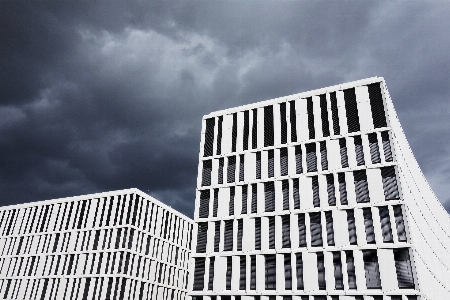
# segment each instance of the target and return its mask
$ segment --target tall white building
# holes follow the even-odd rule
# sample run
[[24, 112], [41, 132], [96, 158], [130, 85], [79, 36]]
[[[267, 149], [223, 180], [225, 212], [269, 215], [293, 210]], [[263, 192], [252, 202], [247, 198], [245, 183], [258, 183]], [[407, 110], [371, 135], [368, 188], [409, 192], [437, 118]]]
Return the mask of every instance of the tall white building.
[[41, 300], [57, 299], [72, 300], [159, 299], [164, 300], [169, 299], [184, 300], [187, 292], [188, 266], [191, 253], [190, 247], [192, 220], [137, 189], [115, 191], [11, 206], [0, 207], [0, 299]]
[[203, 118], [198, 175], [189, 296], [195, 300], [376, 300], [450, 299], [450, 221], [448, 215], [428, 185], [412, 153], [398, 119], [383, 78], [377, 77], [211, 113]]

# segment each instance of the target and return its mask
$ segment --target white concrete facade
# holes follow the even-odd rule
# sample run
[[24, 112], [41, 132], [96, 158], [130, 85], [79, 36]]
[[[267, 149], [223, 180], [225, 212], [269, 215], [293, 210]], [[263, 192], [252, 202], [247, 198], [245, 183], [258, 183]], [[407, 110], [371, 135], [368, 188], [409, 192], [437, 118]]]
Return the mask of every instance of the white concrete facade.
[[450, 299], [450, 221], [447, 213], [429, 187], [410, 149], [397, 117], [383, 78], [375, 77], [354, 82], [216, 112], [204, 116], [201, 138], [190, 275], [189, 298], [199, 300], [376, 300]]
[[132, 300], [151, 299], [185, 299], [187, 288], [192, 220], [137, 189], [123, 190], [2, 207], [0, 209], [0, 298], [18, 300], [38, 299], [91, 300], [128, 299]]

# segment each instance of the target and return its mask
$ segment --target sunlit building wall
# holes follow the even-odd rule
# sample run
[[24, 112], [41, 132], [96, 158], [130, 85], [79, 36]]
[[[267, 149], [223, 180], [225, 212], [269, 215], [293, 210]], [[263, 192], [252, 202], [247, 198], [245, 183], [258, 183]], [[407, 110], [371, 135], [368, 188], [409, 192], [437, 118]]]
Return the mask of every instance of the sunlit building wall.
[[211, 113], [203, 118], [198, 174], [189, 295], [194, 300], [382, 300], [450, 299], [450, 223], [449, 216], [429, 187], [411, 151], [399, 122], [383, 78], [377, 77]]
[[192, 220], [142, 192], [136, 189], [130, 189], [10, 206], [0, 207], [0, 299], [91, 299], [95, 300], [124, 299], [186, 299]]

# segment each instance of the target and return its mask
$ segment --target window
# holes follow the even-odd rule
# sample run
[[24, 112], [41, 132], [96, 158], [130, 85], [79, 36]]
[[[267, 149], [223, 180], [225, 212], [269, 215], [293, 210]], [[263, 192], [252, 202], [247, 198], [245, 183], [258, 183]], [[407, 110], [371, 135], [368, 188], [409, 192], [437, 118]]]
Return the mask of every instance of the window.
[[306, 144], [306, 156], [307, 168], [307, 172], [315, 172], [317, 171], [317, 167], [316, 148], [316, 144], [314, 143], [309, 143], [311, 144]]
[[202, 186], [207, 186], [211, 185], [211, 177], [212, 165], [212, 161], [210, 160], [205, 160], [207, 161], [203, 161], [202, 184]]
[[393, 160], [389, 136], [389, 132], [386, 131], [381, 133], [382, 140], [383, 150], [385, 157], [385, 161], [388, 162], [392, 162]]
[[244, 181], [245, 175], [244, 176], [245, 172], [244, 174], [245, 169], [244, 156], [242, 153], [240, 156], [239, 154], [239, 164], [240, 162], [239, 169], [239, 180], [240, 182]]
[[363, 208], [363, 213], [365, 228], [366, 238], [366, 242], [369, 244], [374, 244], [375, 242], [375, 238], [373, 222], [371, 208]]
[[274, 182], [266, 182], [265, 184], [264, 182], [265, 196], [265, 212], [271, 212], [275, 211], [275, 199]]
[[330, 94], [330, 100], [332, 116], [333, 124], [333, 130], [335, 135], [339, 135], [340, 133], [339, 119], [337, 102], [336, 93], [337, 92], [333, 92], [331, 93]]
[[323, 136], [326, 137], [330, 136], [329, 123], [328, 116], [327, 103], [326, 98], [326, 94], [319, 95], [320, 99], [321, 119], [322, 123], [322, 128]]
[[273, 106], [268, 106], [264, 107], [264, 147], [273, 146], [274, 144], [274, 133], [273, 112]]
[[399, 243], [400, 242], [405, 242], [407, 241], [405, 228], [402, 210], [402, 206], [400, 205], [394, 205], [393, 208], [395, 219], [396, 226], [398, 238]]
[[231, 183], [235, 182], [236, 162], [236, 158], [235, 156], [231, 156], [229, 157], [228, 157], [227, 176], [227, 183]]
[[409, 250], [408, 248], [402, 248], [398, 249], [394, 249], [394, 257], [397, 276], [398, 284], [399, 288], [411, 288], [411, 289], [415, 288], [414, 280], [412, 270], [410, 259]]
[[269, 249], [275, 249], [275, 217], [271, 216], [273, 217], [268, 217], [269, 225]]
[[312, 179], [312, 185], [313, 199], [313, 203], [314, 207], [320, 207], [320, 203], [319, 190], [318, 176], [314, 176], [310, 179]]
[[308, 123], [309, 135], [309, 139], [314, 139], [315, 137], [314, 117], [313, 108], [313, 104], [312, 97], [310, 97], [306, 99], [307, 101], [307, 107]]
[[289, 182], [288, 180], [284, 180], [282, 181], [282, 185], [283, 203], [283, 210], [289, 210]]
[[253, 118], [252, 127], [252, 149], [256, 149], [257, 147], [257, 123], [258, 125], [257, 116], [257, 109], [252, 109]]
[[288, 254], [284, 254], [284, 271], [285, 285], [285, 289], [287, 290], [291, 290], [292, 288], [292, 274], [291, 259], [291, 255], [290, 253]]
[[291, 247], [290, 236], [290, 215], [285, 215], [281, 217], [282, 219], [282, 248], [289, 248]]
[[213, 256], [214, 257], [210, 257], [209, 272], [208, 290], [213, 290], [214, 276], [214, 275], [215, 257]]
[[235, 215], [234, 214], [234, 209], [235, 193], [235, 187], [233, 186], [231, 187], [230, 188], [230, 192], [229, 209], [229, 216]]
[[335, 188], [334, 183], [334, 179], [333, 174], [327, 174], [326, 177], [327, 185], [328, 203], [331, 206], [336, 206]]
[[296, 123], [296, 116], [295, 101], [291, 101], [289, 102], [290, 106], [290, 114], [291, 132], [291, 142], [297, 142]]
[[356, 161], [358, 166], [364, 165], [365, 164], [364, 153], [363, 149], [362, 140], [360, 136], [355, 136], [354, 138], [354, 142], [356, 157]]
[[232, 134], [232, 152], [236, 152], [236, 148], [237, 132], [237, 113], [233, 113], [233, 117]]
[[268, 177], [274, 177], [274, 150], [269, 150], [268, 153]]
[[388, 167], [385, 167], [381, 168], [382, 181], [384, 190], [385, 200], [395, 200], [400, 199], [397, 182], [395, 168], [392, 166]]
[[294, 209], [300, 209], [300, 201], [299, 184], [299, 180], [298, 178], [294, 178], [293, 180], [292, 178], [293, 188], [293, 195], [294, 205]]
[[299, 247], [306, 247], [307, 243], [306, 242], [306, 230], [305, 219], [305, 215], [303, 214], [299, 214], [298, 216], [298, 220], [299, 238]]
[[256, 152], [256, 179], [261, 179], [261, 152]]
[[328, 170], [328, 166], [327, 151], [326, 142], [324, 141], [322, 142], [320, 142], [321, 161], [321, 164], [322, 170]]
[[370, 202], [370, 198], [369, 193], [367, 179], [366, 171], [364, 170], [358, 170], [360, 171], [355, 171], [353, 172], [355, 188], [356, 198], [356, 202], [359, 203], [366, 203]]
[[286, 148], [281, 148], [280, 151], [280, 174], [281, 176], [285, 176], [288, 175], [288, 149]]
[[287, 142], [287, 130], [286, 111], [286, 104], [284, 101], [282, 104], [281, 102], [279, 106], [280, 108], [280, 112], [281, 130], [281, 144], [286, 144]]
[[387, 206], [383, 206], [385, 207], [379, 207], [379, 212], [381, 227], [382, 232], [383, 242], [387, 242], [389, 243], [393, 242], [393, 239], [391, 225], [389, 211]]
[[355, 88], [350, 88], [352, 89], [347, 89], [343, 91], [344, 93], [344, 98], [346, 113], [347, 122], [348, 130], [349, 133], [360, 131], [360, 124], [359, 120], [357, 104], [356, 99]]
[[241, 219], [239, 219], [237, 220], [238, 224], [237, 241], [237, 251], [242, 251], [242, 247], [243, 229], [243, 220]]
[[354, 211], [352, 210], [347, 210], [347, 219], [348, 225], [349, 241], [350, 245], [355, 245], [357, 244], [356, 225], [354, 215]]
[[231, 256], [227, 256], [227, 261], [226, 278], [226, 290], [231, 290], [232, 272], [232, 258]]
[[232, 251], [233, 249], [233, 220], [226, 220], [225, 223], [224, 242], [224, 251]]
[[296, 168], [296, 172], [297, 174], [301, 174], [303, 172], [302, 165], [302, 150], [300, 145], [296, 146], [295, 147], [295, 152]]
[[214, 250], [215, 252], [219, 252], [220, 236], [220, 221], [216, 221], [215, 223], [214, 221], [215, 227], [214, 244]]
[[356, 278], [355, 267], [354, 262], [353, 251], [345, 251], [346, 255], [346, 263], [347, 267], [348, 281], [349, 289], [356, 289], [357, 287], [356, 282]]
[[205, 258], [201, 257], [197, 257], [196, 259], [195, 257], [195, 266], [194, 275], [193, 290], [196, 291], [203, 290], [204, 284], [205, 264]]
[[217, 141], [216, 154], [219, 155], [221, 154], [221, 150], [222, 136], [222, 130], [223, 116], [220, 116], [218, 119], [218, 124]]
[[333, 218], [331, 211], [326, 211], [325, 214], [326, 223], [327, 237], [327, 242], [328, 246], [333, 246], [335, 245], [334, 238]]
[[261, 250], [261, 219], [259, 218], [255, 218], [255, 250]]
[[247, 110], [245, 111], [244, 112], [244, 120], [243, 137], [243, 150], [248, 150], [249, 132], [249, 111]]
[[251, 212], [252, 213], [257, 213], [257, 184], [253, 184], [251, 185], [252, 195]]
[[210, 190], [204, 190], [200, 191], [200, 203], [199, 214], [199, 218], [208, 218], [209, 214], [209, 210], [210, 194]]
[[224, 158], [219, 158], [219, 162], [218, 177], [218, 184], [223, 184], [223, 176], [224, 162]]
[[323, 245], [322, 238], [322, 233], [321, 216], [320, 212], [315, 212], [317, 213], [310, 213], [310, 224], [311, 242], [311, 246], [321, 246]]
[[256, 290], [256, 255], [251, 255], [250, 258], [250, 268], [251, 266], [250, 273], [251, 276], [250, 281], [250, 289], [252, 290]]
[[368, 89], [371, 108], [374, 128], [378, 128], [385, 127], [387, 126], [383, 100], [380, 84], [380, 82], [376, 83], [375, 83], [368, 85]]
[[205, 253], [206, 251], [207, 235], [208, 223], [206, 222], [200, 222], [202, 223], [198, 223], [197, 243], [196, 253]]
[[303, 268], [302, 253], [297, 253], [295, 254], [296, 258], [296, 266], [297, 284], [297, 288], [298, 290], [302, 290], [304, 289], [303, 274]]
[[212, 156], [213, 154], [214, 131], [215, 123], [215, 119], [213, 118], [208, 118], [210, 119], [206, 119], [206, 126], [204, 144], [204, 152], [203, 156], [205, 157]]
[[324, 255], [322, 252], [318, 252], [316, 253], [317, 257], [317, 264], [318, 276], [318, 280], [319, 290], [324, 290], [326, 289], [325, 270]]
[[239, 289], [241, 290], [245, 290], [246, 288], [246, 256], [240, 256], [240, 272]]
[[380, 163], [381, 161], [380, 155], [378, 147], [377, 133], [372, 133], [368, 135], [369, 145], [371, 157], [371, 160], [373, 164]]
[[366, 281], [366, 285], [368, 289], [380, 289], [381, 287], [381, 281], [380, 277], [378, 261], [377, 252], [376, 250], [363, 250], [363, 256], [365, 273]]
[[343, 290], [344, 288], [343, 279], [342, 266], [341, 257], [341, 253], [339, 252], [333, 252], [333, 261], [334, 271], [335, 285], [335, 289], [339, 290]]
[[218, 205], [218, 197], [219, 189], [214, 189], [213, 212], [213, 217], [217, 217]]
[[265, 289], [268, 290], [275, 290], [276, 288], [276, 256], [274, 255], [265, 255]]
[[340, 203], [343, 205], [348, 205], [347, 194], [345, 177], [345, 173], [338, 173], [339, 190], [340, 198]]
[[348, 163], [348, 158], [347, 151], [346, 140], [345, 138], [341, 138], [340, 140], [339, 138], [340, 152], [341, 162], [342, 168], [346, 168], [349, 166]]
[[248, 191], [248, 187], [249, 186], [246, 185], [242, 186], [242, 208], [241, 213], [243, 214], [247, 214], [247, 203]]

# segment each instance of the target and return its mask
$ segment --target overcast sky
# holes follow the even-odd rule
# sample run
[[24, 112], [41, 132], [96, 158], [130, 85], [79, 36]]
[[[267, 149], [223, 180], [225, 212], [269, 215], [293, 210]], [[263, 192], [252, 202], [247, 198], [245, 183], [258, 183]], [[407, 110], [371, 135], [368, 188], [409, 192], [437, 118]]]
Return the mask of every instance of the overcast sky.
[[4, 205], [136, 187], [191, 217], [193, 212], [202, 116], [216, 110], [232, 107], [374, 76], [384, 77], [408, 140], [425, 175], [441, 202], [450, 206], [450, 8], [447, 2], [295, 1], [228, 1], [167, 1], [0, 1], [0, 205]]

